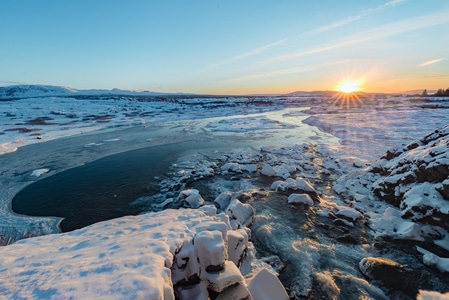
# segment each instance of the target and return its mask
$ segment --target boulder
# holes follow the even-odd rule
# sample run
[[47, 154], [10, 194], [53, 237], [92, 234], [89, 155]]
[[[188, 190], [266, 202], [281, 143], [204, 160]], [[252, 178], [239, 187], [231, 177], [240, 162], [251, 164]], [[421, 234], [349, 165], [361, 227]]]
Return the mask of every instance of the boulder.
[[382, 285], [391, 291], [396, 292], [398, 291], [406, 295], [415, 299], [419, 289], [431, 287], [432, 276], [428, 274], [422, 273], [409, 267], [402, 265], [390, 259], [379, 257], [366, 257], [361, 260], [359, 264], [359, 269], [368, 279], [377, 281], [382, 283]]

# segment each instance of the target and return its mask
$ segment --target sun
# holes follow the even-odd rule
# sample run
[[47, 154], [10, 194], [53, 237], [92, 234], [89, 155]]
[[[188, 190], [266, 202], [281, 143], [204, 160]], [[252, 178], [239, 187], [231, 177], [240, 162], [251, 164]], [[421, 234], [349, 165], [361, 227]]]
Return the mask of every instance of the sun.
[[348, 79], [347, 79], [342, 81], [337, 85], [336, 90], [340, 92], [347, 93], [351, 93], [355, 92], [360, 91], [362, 90], [361, 83], [362, 85], [362, 80], [360, 79], [356, 80]]
[[363, 89], [362, 87], [363, 81], [363, 77], [359, 79], [347, 79], [340, 81], [336, 88], [335, 87], [336, 92], [332, 98], [334, 99], [334, 105], [338, 105], [341, 107], [346, 107], [348, 110], [350, 107], [354, 107], [365, 104], [361, 97], [363, 93], [361, 93]]

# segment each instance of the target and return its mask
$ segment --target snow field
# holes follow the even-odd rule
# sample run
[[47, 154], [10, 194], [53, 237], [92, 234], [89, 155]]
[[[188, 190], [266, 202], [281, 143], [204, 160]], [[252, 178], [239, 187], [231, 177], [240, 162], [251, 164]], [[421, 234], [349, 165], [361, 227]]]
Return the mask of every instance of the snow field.
[[251, 256], [246, 253], [251, 247], [246, 229], [232, 230], [229, 216], [223, 213], [217, 214], [214, 207], [207, 206], [197, 209], [166, 210], [161, 212], [125, 217], [95, 224], [73, 232], [43, 236], [19, 241], [9, 246], [0, 248], [1, 271], [0, 290], [3, 296], [9, 298], [34, 298], [57, 299], [61, 298], [82, 299], [174, 299], [176, 293], [180, 299], [208, 299], [208, 289], [222, 294], [221, 299], [230, 299], [237, 296], [251, 297], [251, 291], [264, 290], [268, 286], [273, 286], [277, 299], [287, 299], [285, 291], [276, 277], [263, 273], [258, 277], [257, 270], [253, 281], [246, 279], [238, 267], [246, 260], [250, 260]]

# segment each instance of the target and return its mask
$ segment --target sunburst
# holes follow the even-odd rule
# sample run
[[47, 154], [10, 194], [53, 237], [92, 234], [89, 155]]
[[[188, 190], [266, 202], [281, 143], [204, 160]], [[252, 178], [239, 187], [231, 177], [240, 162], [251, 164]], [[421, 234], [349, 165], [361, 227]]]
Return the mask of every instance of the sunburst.
[[346, 108], [350, 108], [352, 106], [357, 106], [363, 104], [363, 102], [360, 98], [360, 95], [363, 89], [362, 86], [363, 82], [362, 78], [354, 80], [355, 79], [346, 79], [341, 81], [335, 88], [336, 92], [333, 97], [336, 100], [333, 102], [341, 107], [346, 106]]

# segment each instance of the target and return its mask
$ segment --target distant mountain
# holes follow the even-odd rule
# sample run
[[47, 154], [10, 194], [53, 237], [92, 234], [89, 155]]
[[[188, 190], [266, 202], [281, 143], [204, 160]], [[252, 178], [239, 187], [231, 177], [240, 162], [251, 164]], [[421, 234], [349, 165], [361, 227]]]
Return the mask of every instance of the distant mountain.
[[148, 96], [163, 95], [160, 93], [151, 92], [147, 91], [139, 92], [127, 90], [114, 89], [110, 90], [79, 90], [67, 87], [56, 86], [46, 85], [16, 85], [12, 86], [0, 87], [0, 99], [9, 99], [32, 98], [36, 98], [54, 96], [61, 96], [65, 97], [70, 96], [80, 96], [87, 95], [85, 96], [106, 95], [125, 95]]
[[[333, 97], [337, 95], [342, 93], [343, 92], [329, 90], [326, 90], [322, 91], [309, 91], [311, 92], [303, 91], [297, 91], [290, 93], [284, 95], [284, 96], [295, 97]], [[353, 93], [360, 97], [366, 97], [373, 94], [367, 93], [360, 91], [358, 91]]]
[[[425, 89], [414, 89], [416, 90], [411, 90], [402, 92], [399, 94], [410, 95], [422, 95], [422, 94]], [[429, 95], [434, 93], [438, 90], [427, 90], [427, 92]]]

